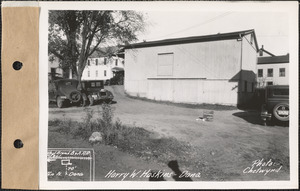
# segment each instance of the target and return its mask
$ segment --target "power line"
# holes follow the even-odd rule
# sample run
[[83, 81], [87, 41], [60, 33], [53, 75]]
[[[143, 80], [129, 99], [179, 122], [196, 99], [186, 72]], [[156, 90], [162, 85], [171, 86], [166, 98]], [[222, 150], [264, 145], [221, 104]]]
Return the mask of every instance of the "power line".
[[288, 37], [288, 35], [258, 35], [256, 36], [265, 37]]
[[[224, 13], [220, 15], [217, 16], [205, 21], [200, 23], [196, 25], [194, 25], [190, 27], [186, 28], [176, 32], [171, 33], [161, 36], [155, 38], [156, 39], [159, 38], [161, 38], [175, 34], [189, 30], [193, 28], [194, 28], [207, 24], [216, 20], [220, 18], [218, 17], [223, 17], [233, 13], [234, 12], [228, 12]], [[153, 37], [152, 39], [149, 40], [155, 39], [154, 38]]]

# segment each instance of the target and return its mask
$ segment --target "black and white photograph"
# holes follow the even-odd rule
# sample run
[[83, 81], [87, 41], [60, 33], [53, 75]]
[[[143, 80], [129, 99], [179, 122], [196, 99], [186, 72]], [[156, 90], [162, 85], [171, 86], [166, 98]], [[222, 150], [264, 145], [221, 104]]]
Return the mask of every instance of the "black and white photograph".
[[47, 35], [42, 36], [46, 45], [47, 63], [43, 63], [48, 70], [48, 80], [47, 124], [45, 128], [47, 144], [46, 178], [48, 183], [65, 182], [133, 182], [149, 182], [157, 186], [157, 181], [168, 183], [176, 181], [187, 182], [245, 183], [254, 181], [261, 185], [270, 181], [291, 181], [291, 150], [297, 143], [291, 141], [291, 133], [298, 129], [297, 124], [291, 122], [291, 115], [297, 115], [290, 109], [292, 81], [298, 80], [290, 75], [297, 63], [298, 56], [291, 44], [292, 39], [291, 16], [287, 10], [270, 5], [270, 9], [252, 9], [241, 3], [242, 9], [233, 8], [207, 9], [169, 8], [147, 9], [147, 3], [141, 8], [104, 8], [97, 4], [88, 8], [50, 8], [46, 10], [47, 26]]

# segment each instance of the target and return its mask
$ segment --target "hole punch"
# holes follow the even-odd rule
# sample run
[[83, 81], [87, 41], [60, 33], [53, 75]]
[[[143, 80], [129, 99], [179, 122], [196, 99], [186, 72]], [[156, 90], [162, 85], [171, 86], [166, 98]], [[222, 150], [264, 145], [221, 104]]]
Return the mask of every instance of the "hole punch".
[[16, 139], [14, 142], [14, 147], [18, 149], [23, 147], [24, 144], [23, 143], [20, 139]]
[[16, 70], [20, 70], [21, 69], [23, 65], [22, 62], [16, 61], [13, 63], [13, 68]]

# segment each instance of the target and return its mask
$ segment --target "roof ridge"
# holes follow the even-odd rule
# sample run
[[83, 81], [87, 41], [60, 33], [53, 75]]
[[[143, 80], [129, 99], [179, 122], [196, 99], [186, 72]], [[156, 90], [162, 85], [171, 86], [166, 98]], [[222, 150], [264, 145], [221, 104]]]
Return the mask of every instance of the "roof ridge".
[[184, 43], [188, 43], [205, 41], [214, 40], [231, 39], [239, 37], [242, 34], [246, 35], [249, 34], [253, 33], [254, 35], [255, 43], [257, 51], [259, 50], [254, 29], [250, 29], [248, 30], [239, 31], [223, 33], [211, 34], [207, 35], [195, 36], [183, 37], [166, 39], [151, 41], [147, 41], [135, 43], [127, 45], [123, 45], [123, 47], [128, 49], [132, 48], [145, 47], [153, 46], [166, 45], [177, 44]]

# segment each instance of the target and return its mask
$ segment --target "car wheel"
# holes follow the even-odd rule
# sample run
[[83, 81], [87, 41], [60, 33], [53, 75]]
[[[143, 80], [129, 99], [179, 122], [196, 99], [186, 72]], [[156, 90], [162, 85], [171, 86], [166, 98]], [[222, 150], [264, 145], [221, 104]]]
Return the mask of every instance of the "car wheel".
[[73, 103], [77, 103], [81, 100], [79, 99], [82, 99], [82, 94], [81, 96], [80, 92], [76, 91], [74, 91], [70, 93], [69, 98]]
[[94, 99], [90, 94], [88, 97], [89, 102], [89, 106], [95, 105], [94, 104]]
[[62, 108], [64, 105], [64, 101], [61, 97], [57, 97], [56, 101], [57, 105], [58, 108]]
[[280, 121], [287, 122], [285, 121], [289, 121], [289, 105], [286, 103], [280, 103], [276, 105], [273, 109], [273, 114], [276, 119]]

